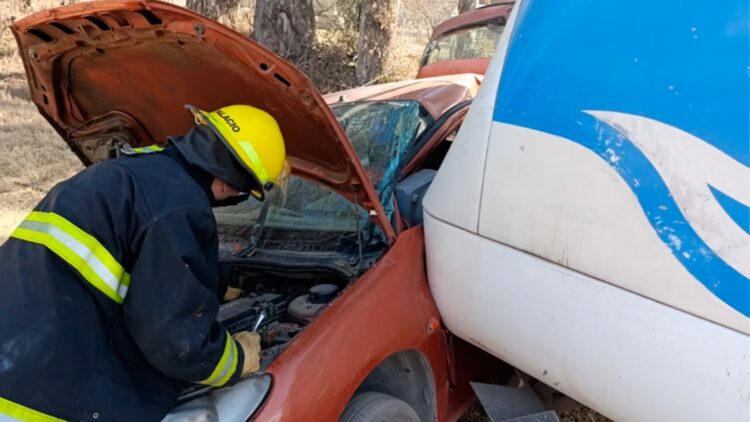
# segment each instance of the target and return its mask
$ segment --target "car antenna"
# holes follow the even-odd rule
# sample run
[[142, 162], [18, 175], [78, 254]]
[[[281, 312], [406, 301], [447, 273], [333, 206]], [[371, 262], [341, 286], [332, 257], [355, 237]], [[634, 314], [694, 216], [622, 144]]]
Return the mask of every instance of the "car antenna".
[[359, 275], [360, 275], [364, 272], [363, 253], [363, 239], [359, 213], [360, 204], [359, 199], [359, 188], [358, 186], [354, 193], [355, 195], [355, 202], [356, 202], [354, 210], [356, 225], [357, 234], [358, 242], [357, 240], [358, 245]]

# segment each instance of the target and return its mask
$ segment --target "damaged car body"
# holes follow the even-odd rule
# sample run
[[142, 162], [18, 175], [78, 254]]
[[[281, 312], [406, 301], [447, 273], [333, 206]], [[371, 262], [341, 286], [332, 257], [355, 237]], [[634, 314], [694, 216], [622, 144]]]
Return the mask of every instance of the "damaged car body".
[[160, 2], [106, 1], [76, 4], [42, 12], [15, 23], [13, 30], [21, 51], [33, 101], [85, 166], [118, 156], [122, 148], [164, 144], [168, 136], [186, 132], [194, 124], [182, 105], [191, 103], [209, 111], [230, 104], [249, 104], [274, 114], [283, 132], [293, 173], [286, 195], [272, 195], [264, 202], [250, 202], [214, 209], [220, 236], [221, 282], [244, 290], [244, 296], [223, 305], [218, 319], [232, 332], [257, 329], [263, 343], [262, 371], [232, 387], [216, 390], [197, 388], [186, 391], [178, 408], [168, 418], [194, 417], [224, 421], [256, 419], [261, 420], [338, 420], [356, 395], [374, 391], [409, 405], [421, 420], [455, 420], [474, 397], [467, 383], [477, 368], [456, 366], [456, 355], [472, 355], [476, 364], [486, 355], [444, 332], [426, 280], [420, 201], [482, 81], [479, 75], [459, 75], [382, 85], [322, 96], [299, 70], [240, 34], [186, 9]]

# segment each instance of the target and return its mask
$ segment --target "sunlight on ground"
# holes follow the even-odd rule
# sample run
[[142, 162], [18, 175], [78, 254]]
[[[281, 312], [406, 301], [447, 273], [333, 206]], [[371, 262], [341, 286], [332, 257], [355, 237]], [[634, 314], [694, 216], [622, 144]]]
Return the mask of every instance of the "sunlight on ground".
[[12, 231], [28, 213], [24, 212], [4, 210], [0, 212], [0, 243], [4, 242]]
[[22, 63], [16, 52], [16, 44], [8, 27], [12, 19], [21, 17], [38, 8], [49, 7], [61, 1], [33, 1], [31, 6], [27, 6], [25, 1], [13, 0], [0, 2], [0, 87], [0, 242], [4, 241], [17, 224], [54, 184], [74, 174], [82, 167], [76, 157], [69, 151], [64, 142], [39, 113], [36, 108], [29, 100], [28, 89]]

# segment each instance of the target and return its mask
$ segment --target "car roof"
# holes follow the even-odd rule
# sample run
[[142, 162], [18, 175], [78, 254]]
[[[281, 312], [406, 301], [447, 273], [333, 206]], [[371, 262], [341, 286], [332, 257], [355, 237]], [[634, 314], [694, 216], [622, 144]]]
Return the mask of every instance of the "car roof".
[[493, 4], [466, 12], [445, 21], [440, 24], [435, 28], [431, 37], [431, 41], [436, 39], [446, 34], [466, 27], [470, 27], [482, 23], [501, 17], [508, 18], [513, 7], [514, 2], [507, 2], [509, 3]]
[[404, 100], [415, 100], [421, 103], [431, 116], [437, 119], [450, 109], [460, 103], [474, 98], [484, 77], [476, 74], [458, 74], [413, 80], [366, 86], [328, 94], [323, 97], [330, 106], [342, 102]]

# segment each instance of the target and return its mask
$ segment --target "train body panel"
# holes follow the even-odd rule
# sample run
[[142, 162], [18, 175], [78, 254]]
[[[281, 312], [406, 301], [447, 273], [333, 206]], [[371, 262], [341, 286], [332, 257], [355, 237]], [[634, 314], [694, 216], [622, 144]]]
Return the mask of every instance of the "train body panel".
[[436, 301], [449, 330], [612, 418], [628, 420], [746, 420], [750, 418], [750, 23], [747, 1], [734, 0], [708, 5], [694, 1], [668, 2], [603, 2], [524, 0], [516, 4], [480, 92], [424, 202], [428, 274]]

